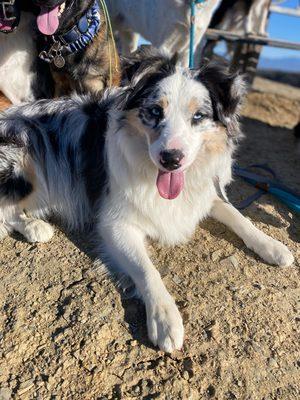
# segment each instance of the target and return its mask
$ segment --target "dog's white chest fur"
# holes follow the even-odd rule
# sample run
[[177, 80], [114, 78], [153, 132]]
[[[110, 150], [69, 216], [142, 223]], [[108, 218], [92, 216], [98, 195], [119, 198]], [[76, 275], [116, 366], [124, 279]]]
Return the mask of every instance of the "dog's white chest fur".
[[32, 21], [34, 16], [28, 13], [22, 13], [20, 24], [16, 31], [7, 35], [3, 34], [0, 35], [0, 89], [4, 94], [13, 104], [17, 104], [23, 101], [29, 101], [34, 99], [31, 87], [32, 82], [35, 76], [34, 72], [31, 69], [34, 58], [36, 55], [35, 45], [32, 36], [33, 36]]
[[211, 179], [205, 179], [198, 180], [191, 171], [186, 175], [184, 189], [176, 199], [170, 200], [163, 199], [159, 194], [156, 184], [156, 175], [158, 171], [150, 171], [141, 170], [141, 174], [131, 174], [126, 171], [119, 171], [119, 176], [117, 182], [112, 177], [110, 198], [106, 205], [104, 215], [115, 215], [122, 220], [130, 220], [143, 231], [145, 235], [157, 240], [161, 243], [168, 245], [175, 245], [186, 241], [192, 236], [199, 221], [206, 217], [210, 210], [212, 202], [216, 195], [215, 189]]
[[144, 195], [141, 193], [137, 193], [132, 200], [136, 203], [136, 224], [150, 237], [159, 241], [164, 244], [173, 245], [185, 242], [192, 236], [199, 221], [206, 217], [210, 210], [212, 200], [216, 194], [212, 184], [204, 189], [206, 190], [201, 190], [201, 187], [197, 188], [186, 187], [183, 191], [176, 199], [168, 200], [161, 198], [155, 185], [155, 181], [154, 183], [152, 195]]

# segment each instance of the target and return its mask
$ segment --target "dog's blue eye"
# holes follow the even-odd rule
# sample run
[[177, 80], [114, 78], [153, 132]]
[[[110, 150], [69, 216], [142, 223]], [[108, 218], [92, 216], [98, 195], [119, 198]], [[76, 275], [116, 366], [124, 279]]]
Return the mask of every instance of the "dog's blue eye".
[[196, 112], [193, 116], [193, 120], [194, 122], [198, 122], [204, 118], [204, 115], [200, 112]]
[[152, 116], [157, 117], [155, 118], [160, 117], [162, 116], [162, 109], [160, 107], [156, 106], [153, 107], [149, 109], [151, 110], [149, 110]]

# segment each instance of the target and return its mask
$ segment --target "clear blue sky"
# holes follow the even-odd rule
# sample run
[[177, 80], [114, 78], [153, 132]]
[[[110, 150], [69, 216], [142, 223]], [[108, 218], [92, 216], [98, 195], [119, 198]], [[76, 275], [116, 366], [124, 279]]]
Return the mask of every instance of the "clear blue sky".
[[[300, 42], [300, 17], [295, 17], [272, 13], [271, 14], [268, 29], [269, 36], [272, 38], [281, 39], [289, 41]], [[273, 48], [269, 47], [265, 47], [263, 51], [262, 56], [269, 58], [296, 57], [300, 59], [300, 51]], [[296, 7], [300, 4], [298, 0], [288, 0], [279, 5], [286, 7]]]

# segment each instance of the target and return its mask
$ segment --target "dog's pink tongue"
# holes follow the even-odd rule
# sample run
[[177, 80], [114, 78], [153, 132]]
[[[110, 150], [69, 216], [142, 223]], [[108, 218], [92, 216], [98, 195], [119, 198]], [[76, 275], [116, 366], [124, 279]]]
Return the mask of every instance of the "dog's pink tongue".
[[184, 184], [184, 177], [183, 172], [167, 172], [159, 171], [158, 174], [156, 184], [160, 195], [165, 199], [174, 199], [179, 195], [183, 188]]
[[58, 13], [59, 11], [59, 6], [56, 7], [51, 10], [47, 8], [42, 6], [41, 11], [38, 17], [37, 18], [37, 25], [40, 32], [46, 35], [53, 35], [56, 31], [58, 29], [59, 23]]

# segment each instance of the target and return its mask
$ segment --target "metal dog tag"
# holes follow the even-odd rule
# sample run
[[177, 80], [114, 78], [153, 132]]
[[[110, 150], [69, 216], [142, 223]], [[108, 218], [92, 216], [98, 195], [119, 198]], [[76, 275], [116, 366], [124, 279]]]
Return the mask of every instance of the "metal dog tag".
[[54, 58], [53, 60], [54, 64], [57, 68], [63, 68], [65, 64], [65, 59], [59, 54], [57, 54]]

